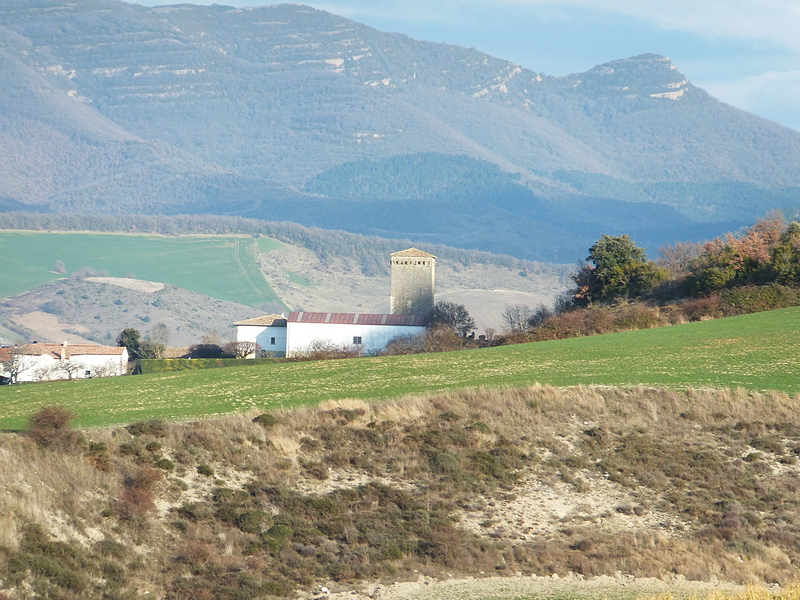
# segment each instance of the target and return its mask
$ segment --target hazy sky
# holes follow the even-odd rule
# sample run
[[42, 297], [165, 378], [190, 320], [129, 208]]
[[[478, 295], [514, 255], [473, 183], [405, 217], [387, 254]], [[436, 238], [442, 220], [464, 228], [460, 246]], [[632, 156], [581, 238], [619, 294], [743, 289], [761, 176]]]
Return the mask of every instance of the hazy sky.
[[[800, 131], [800, 0], [525, 0], [323, 0], [301, 2], [384, 30], [404, 33], [414, 38], [471, 47], [552, 76], [584, 71], [603, 62], [651, 52], [668, 56], [691, 81], [725, 102]], [[218, 0], [212, 3], [236, 6], [253, 6], [271, 4], [262, 0]], [[179, 0], [135, 0], [142, 5], [175, 4]], [[198, 4], [211, 4], [211, 0], [193, 0]]]

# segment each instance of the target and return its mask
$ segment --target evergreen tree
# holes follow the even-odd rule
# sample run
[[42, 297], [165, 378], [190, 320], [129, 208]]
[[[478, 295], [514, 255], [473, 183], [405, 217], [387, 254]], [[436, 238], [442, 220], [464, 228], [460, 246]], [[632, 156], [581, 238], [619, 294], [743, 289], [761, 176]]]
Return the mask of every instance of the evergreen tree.
[[595, 302], [608, 302], [623, 298], [632, 298], [639, 297], [666, 276], [666, 272], [647, 259], [643, 249], [635, 245], [628, 235], [611, 236], [604, 234], [590, 249], [587, 262], [573, 278], [577, 286], [575, 297], [586, 305]]

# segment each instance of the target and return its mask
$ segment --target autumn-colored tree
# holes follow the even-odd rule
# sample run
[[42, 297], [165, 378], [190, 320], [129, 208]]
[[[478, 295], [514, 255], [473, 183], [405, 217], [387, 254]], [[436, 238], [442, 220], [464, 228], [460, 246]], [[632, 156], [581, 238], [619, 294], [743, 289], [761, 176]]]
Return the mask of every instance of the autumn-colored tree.
[[[753, 283], [760, 284], [776, 280], [772, 261], [778, 256], [780, 265], [779, 270], [786, 276], [787, 266], [792, 260], [792, 248], [791, 241], [786, 239], [782, 220], [777, 215], [758, 221], [738, 237], [730, 233], [707, 242], [704, 246], [703, 252], [690, 266], [694, 279], [693, 291], [697, 294], [707, 293], [735, 285], [741, 285]], [[781, 246], [776, 255], [776, 249]]]

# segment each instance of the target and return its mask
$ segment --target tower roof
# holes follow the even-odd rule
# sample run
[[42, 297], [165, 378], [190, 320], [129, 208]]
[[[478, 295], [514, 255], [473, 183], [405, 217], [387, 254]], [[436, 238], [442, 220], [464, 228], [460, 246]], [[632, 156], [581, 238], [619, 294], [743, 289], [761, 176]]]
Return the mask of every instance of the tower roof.
[[436, 258], [433, 254], [427, 253], [416, 248], [413, 247], [411, 248], [393, 253], [389, 256], [394, 257], [411, 257], [432, 258]]

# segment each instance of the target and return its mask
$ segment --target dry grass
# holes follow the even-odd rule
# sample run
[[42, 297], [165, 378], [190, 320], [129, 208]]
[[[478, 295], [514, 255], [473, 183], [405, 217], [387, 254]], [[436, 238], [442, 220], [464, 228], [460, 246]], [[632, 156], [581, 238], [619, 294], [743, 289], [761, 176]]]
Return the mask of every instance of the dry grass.
[[[744, 591], [738, 592], [727, 590], [717, 590], [709, 592], [700, 596], [694, 596], [692, 600], [796, 600], [800, 599], [800, 586], [793, 584], [781, 589], [768, 589], [762, 586], [747, 586]], [[662, 596], [643, 597], [642, 600], [671, 600], [672, 596]]]
[[[411, 397], [386, 404], [349, 400], [326, 403], [315, 409], [243, 414], [216, 420], [169, 424], [154, 421], [84, 433], [77, 453], [45, 451], [21, 434], [0, 437], [0, 582], [14, 594], [25, 586], [58, 586], [66, 599], [89, 596], [105, 570], [113, 572], [119, 593], [138, 588], [169, 597], [262, 598], [318, 583], [384, 578], [404, 579], [416, 573], [577, 574], [588, 576], [621, 572], [644, 577], [683, 576], [689, 579], [788, 584], [796, 575], [794, 564], [800, 561], [800, 478], [796, 464], [800, 449], [800, 418], [787, 395], [701, 390], [678, 392], [644, 388], [556, 387], [535, 386]], [[69, 568], [87, 571], [87, 580], [69, 579]]]

